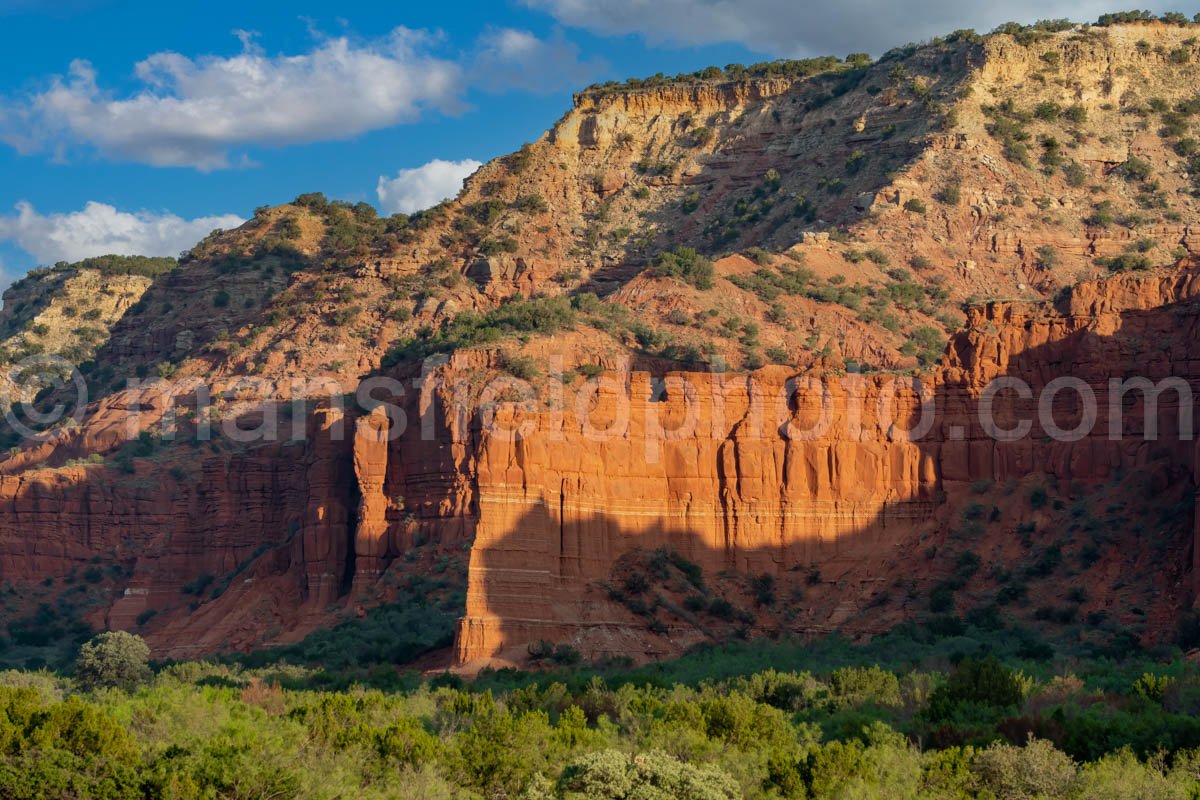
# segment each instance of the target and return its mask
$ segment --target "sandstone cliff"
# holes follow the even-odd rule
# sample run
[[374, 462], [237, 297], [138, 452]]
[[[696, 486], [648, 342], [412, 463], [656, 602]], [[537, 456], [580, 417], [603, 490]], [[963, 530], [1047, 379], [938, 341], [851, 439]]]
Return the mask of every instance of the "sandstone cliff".
[[[462, 665], [521, 660], [541, 639], [570, 644], [590, 656], [660, 657], [720, 636], [842, 631], [865, 635], [899, 622], [956, 612], [1011, 616], [1032, 627], [1058, 618], [1091, 620], [1080, 636], [1100, 641], [1122, 626], [1157, 642], [1192, 601], [1193, 446], [1177, 434], [1179, 402], [1167, 393], [1157, 405], [1160, 441], [1142, 440], [1143, 402], [1131, 394], [1119, 442], [1102, 425], [1077, 441], [1054, 441], [1026, 400], [1004, 394], [995, 404], [1002, 421], [1035, 420], [1021, 441], [998, 443], [979, 426], [977, 409], [992, 378], [1020, 378], [1036, 393], [1059, 374], [1083, 377], [1105, 405], [1110, 377], [1195, 378], [1195, 303], [1194, 80], [1200, 55], [1190, 27], [1143, 25], [1026, 36], [960, 36], [806, 76], [669, 81], [656, 87], [589, 89], [548, 133], [520, 152], [483, 166], [456, 200], [410, 218], [379, 219], [372, 210], [306, 195], [200, 244], [116, 321], [85, 373], [97, 393], [78, 419], [25, 440], [0, 463], [0, 565], [17, 590], [10, 618], [59, 600], [97, 626], [139, 628], [162, 656], [187, 656], [291, 641], [361, 605], [388, 601], [390, 577], [469, 547], [467, 598], [453, 658]], [[394, 416], [344, 400], [379, 377], [403, 381]], [[654, 263], [682, 245], [716, 261], [708, 282]], [[927, 400], [937, 425], [915, 442], [903, 436]], [[518, 386], [487, 394], [496, 377], [533, 383], [541, 400], [522, 403]], [[1082, 411], [1063, 393], [1052, 409], [1065, 429]], [[64, 580], [103, 563], [86, 593]], [[1089, 584], [1087, 595], [1069, 594], [1063, 570]], [[485, 423], [494, 416], [523, 434], [505, 437]], [[900, 380], [919, 366], [925, 396]], [[830, 389], [823, 407], [808, 390], [819, 379]], [[276, 422], [289, 436], [258, 435]], [[172, 379], [124, 388], [153, 374]]]

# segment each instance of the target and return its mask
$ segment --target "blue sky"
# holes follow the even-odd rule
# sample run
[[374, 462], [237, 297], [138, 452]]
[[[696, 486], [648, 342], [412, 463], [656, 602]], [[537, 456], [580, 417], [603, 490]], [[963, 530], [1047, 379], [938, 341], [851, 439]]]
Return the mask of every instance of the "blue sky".
[[446, 4], [265, 2], [148, 3], [77, 0], [0, 0], [0, 285], [38, 263], [112, 251], [177, 253], [217, 224], [234, 224], [259, 205], [283, 202], [306, 190], [404, 211], [451, 192], [475, 163], [506, 153], [536, 137], [568, 108], [571, 92], [590, 82], [778, 57], [882, 50], [963, 27], [987, 30], [1000, 22], [1062, 16], [1093, 20], [1107, 3], [1012, 2], [999, 11], [943, 0], [908, 3], [850, 0], [835, 5], [779, 0], [505, 0]]

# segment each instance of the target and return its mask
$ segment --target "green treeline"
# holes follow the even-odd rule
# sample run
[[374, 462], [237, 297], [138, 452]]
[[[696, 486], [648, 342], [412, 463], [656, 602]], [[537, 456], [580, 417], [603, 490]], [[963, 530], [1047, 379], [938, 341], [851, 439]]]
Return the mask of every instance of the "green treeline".
[[[713, 800], [768, 798], [1195, 798], [1200, 790], [1200, 668], [1177, 658], [1165, 663], [1143, 658], [1027, 664], [1028, 672], [990, 657], [954, 657], [935, 669], [890, 669], [862, 663], [846, 645], [748, 644], [706, 649], [669, 664], [636, 669], [610, 665], [552, 672], [487, 671], [472, 682], [447, 674], [427, 679], [378, 665], [338, 683], [327, 672], [283, 664], [256, 668], [227, 664], [185, 663], [146, 669], [144, 644], [129, 634], [104, 634], [81, 649], [73, 678], [45, 672], [0, 672], [0, 798], [415, 798]], [[778, 667], [731, 675], [746, 663], [778, 660]], [[848, 653], [847, 666], [823, 666]]]

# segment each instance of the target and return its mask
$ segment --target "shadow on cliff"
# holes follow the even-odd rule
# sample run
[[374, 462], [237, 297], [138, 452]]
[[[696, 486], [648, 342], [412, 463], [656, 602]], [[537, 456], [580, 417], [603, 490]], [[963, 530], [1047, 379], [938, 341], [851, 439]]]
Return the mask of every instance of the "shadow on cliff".
[[[427, 541], [448, 554], [472, 541], [467, 607], [456, 644], [462, 661], [520, 656], [539, 639], [577, 644], [586, 653], [660, 657], [715, 636], [878, 632], [898, 621], [990, 609], [992, 620], [1010, 615], [1107, 635], [1123, 628], [1162, 640], [1191, 599], [1194, 444], [1180, 439], [1172, 393], [1158, 405], [1159, 441], [1141, 440], [1141, 395], [1124, 407], [1128, 436], [1109, 442], [1103, 413], [1092, 435], [1076, 442], [1054, 442], [1038, 424], [1036, 401], [1000, 394], [994, 416], [1004, 429], [1018, 419], [1033, 419], [1032, 431], [1016, 442], [995, 443], [977, 422], [981, 376], [1024, 378], [1036, 391], [1056, 375], [1078, 375], [1100, 387], [1108, 377], [1178, 375], [1196, 383], [1197, 310], [1185, 302], [1150, 310], [1122, 312], [1111, 336], [1082, 324], [1056, 341], [1011, 351], [1004, 371], [993, 365], [1003, 348], [984, 320], [952, 341], [934, 396], [937, 425], [907, 451], [890, 429], [863, 440], [830, 440], [847, 448], [791, 463], [850, 477], [836, 492], [792, 489], [792, 475], [770, 472], [773, 457], [789, 446], [782, 434], [754, 439], [739, 436], [737, 419], [712, 449], [668, 453], [672, 478], [635, 508], [624, 501], [645, 489], [635, 469], [583, 472], [559, 467], [531, 440], [509, 463], [519, 495], [504, 497], [478, 471], [487, 443], [472, 424], [461, 436], [425, 439], [417, 425], [388, 446], [380, 491], [387, 502], [382, 533], [367, 555], [357, 537], [361, 496], [352, 436], [338, 443], [310, 435], [306, 441], [206, 452], [178, 445], [133, 461], [134, 474], [85, 465], [38, 475], [0, 477], [0, 512], [23, 525], [6, 527], [4, 575], [31, 587], [10, 609], [7, 623], [38, 605], [37, 582], [96, 567], [104, 626], [141, 630], [165, 645], [186, 645], [189, 655], [257, 645], [275, 635], [327, 625], [333, 610], [372, 605], [374, 581]], [[1019, 318], [1004, 330], [1032, 341], [1064, 321]], [[923, 465], [932, 469], [891, 484], [867, 481], [869, 470]], [[1053, 403], [1057, 425], [1070, 429], [1083, 411], [1069, 391]], [[706, 495], [678, 488], [703, 460], [718, 489]], [[667, 577], [643, 586], [634, 573], [659, 574], [658, 551], [667, 553]], [[435, 431], [453, 430], [443, 397], [435, 406]], [[873, 486], [879, 491], [851, 503], [855, 491]], [[907, 428], [918, 412], [910, 407], [897, 424]], [[416, 397], [408, 397], [411, 421], [420, 418]], [[696, 566], [708, 593], [688, 580]], [[887, 453], [906, 454], [891, 467]]]
[[[644, 215], [645, 230], [658, 232], [652, 247], [640, 248], [645, 255], [682, 243], [707, 252], [735, 252], [753, 246], [782, 249], [800, 240], [804, 231], [831, 231], [864, 218], [876, 196], [891, 185], [891, 180], [930, 149], [925, 137], [943, 125], [935, 103], [873, 100], [891, 84], [892, 61], [866, 67], [810, 76], [781, 95], [761, 99], [736, 113], [728, 110], [693, 120], [691, 114], [675, 123], [680, 140], [711, 137], [715, 129], [723, 139], [715, 151], [699, 156], [698, 169], [678, 175], [678, 165], [645, 159], [634, 167], [653, 185], [682, 187], [687, 190], [680, 203], [669, 203]], [[980, 49], [963, 43], [947, 46], [945, 53], [921, 52], [906, 65], [930, 80], [934, 96], [952, 97]], [[603, 295], [616, 290], [648, 264], [648, 256], [640, 258], [635, 254], [621, 263], [604, 265], [594, 272], [584, 289]], [[606, 203], [632, 188], [623, 187], [602, 196]], [[859, 119], [849, 133], [841, 121]]]
[[[287, 247], [240, 256], [229, 254], [184, 260], [172, 270], [157, 275], [139, 299], [112, 325], [108, 336], [89, 360], [74, 365], [87, 384], [90, 402], [100, 400], [126, 388], [129, 380], [144, 381], [157, 374], [171, 374], [181, 357], [207, 358], [214, 365], [229, 350], [227, 345], [210, 346], [228, 339], [231, 332], [265, 323], [273, 302], [288, 286], [291, 274], [312, 266], [312, 259]], [[73, 409], [76, 388], [69, 383], [41, 392], [36, 403], [42, 412], [64, 402]], [[7, 426], [0, 420], [0, 433]]]
[[[856, 509], [828, 501], [828, 492], [788, 493], [788, 475], [781, 475], [774, 497], [754, 494], [754, 474], [724, 474], [722, 464], [771, 466], [771, 456], [790, 446], [783, 434], [757, 443], [738, 438], [735, 424], [717, 448], [666, 456], [685, 466], [716, 452], [717, 498], [693, 498], [661, 486], [657, 508], [638, 492], [637, 468], [584, 476], [541, 463], [547, 478], [540, 486], [528, 471], [537, 443], [513, 451], [522, 470], [518, 495], [480, 483], [480, 533], [473, 546], [466, 617], [459, 626], [456, 654], [459, 664], [521, 663], [554, 643], [574, 647], [590, 658], [630, 655], [641, 661], [677, 654], [696, 644], [741, 637], [879, 633], [903, 621], [918, 620], [952, 631], [969, 622], [990, 630], [1015, 624], [1050, 630], [1066, 641], [1118, 648], [1168, 640], [1194, 599], [1195, 449], [1190, 437], [1181, 436], [1177, 394], [1164, 391], [1157, 405], [1158, 438], [1145, 440], [1145, 395], [1135, 390], [1119, 402], [1121, 437], [1108, 438], [1107, 379], [1182, 377], [1195, 389], [1200, 363], [1185, 357], [1197, 347], [1197, 310], [1185, 302], [1153, 309], [1122, 312], [1112, 336], [1083, 323], [1060, 339], [1013, 352], [1004, 371], [994, 364], [1001, 342], [986, 334], [961, 332], [950, 344], [933, 400], [937, 420], [929, 434], [913, 444], [933, 470], [915, 491], [888, 492]], [[1074, 390], [1055, 394], [1046, 427], [1039, 418], [1038, 399], [1048, 381], [1061, 375], [1082, 377], [1095, 392], [1100, 413], [1089, 435], [1075, 441], [1056, 440], [1047, 428], [1073, 429], [1085, 419], [1087, 405]], [[1030, 432], [1015, 441], [993, 440], [980, 421], [981, 390], [989, 379], [1017, 378], [1032, 386], [1029, 400], [1007, 390], [996, 395], [991, 418], [1003, 431], [1029, 419]], [[886, 453], [895, 432], [889, 430], [863, 452]], [[1046, 319], [1017, 319], [1032, 340]], [[853, 521], [831, 534], [828, 517], [849, 514]], [[910, 428], [920, 413], [911, 406], [897, 426]]]

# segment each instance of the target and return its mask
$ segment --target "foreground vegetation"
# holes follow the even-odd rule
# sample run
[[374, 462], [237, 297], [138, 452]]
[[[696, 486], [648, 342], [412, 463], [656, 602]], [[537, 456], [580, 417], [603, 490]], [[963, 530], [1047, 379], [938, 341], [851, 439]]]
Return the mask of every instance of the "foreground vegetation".
[[671, 663], [635, 669], [612, 663], [556, 672], [486, 672], [470, 683], [446, 674], [427, 679], [379, 664], [334, 690], [322, 670], [279, 664], [263, 668], [190, 662], [147, 669], [145, 645], [130, 634], [103, 634], [81, 650], [73, 675], [15, 671], [0, 674], [0, 797], [156, 798], [375, 797], [433, 798], [1010, 798], [1195, 798], [1200, 789], [1200, 669], [1170, 652], [1114, 660], [1018, 662], [980, 653], [977, 641], [958, 637], [920, 644], [904, 629], [859, 648], [833, 638], [815, 643], [743, 644], [699, 651]]

